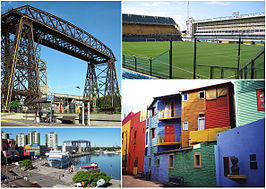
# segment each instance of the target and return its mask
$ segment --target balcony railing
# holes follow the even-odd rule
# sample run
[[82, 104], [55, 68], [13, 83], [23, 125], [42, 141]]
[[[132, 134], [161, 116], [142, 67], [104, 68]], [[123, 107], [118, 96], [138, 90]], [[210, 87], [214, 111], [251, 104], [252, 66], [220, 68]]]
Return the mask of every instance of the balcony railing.
[[158, 113], [158, 119], [166, 119], [177, 118], [181, 116], [181, 112], [179, 112], [176, 110], [172, 111], [174, 110], [159, 110]]
[[216, 136], [219, 133], [227, 130], [230, 129], [230, 125], [229, 127], [217, 128], [203, 130], [195, 131], [190, 131], [189, 136], [190, 142], [191, 144], [195, 144], [197, 143], [209, 141], [209, 142], [213, 141], [217, 141]]
[[165, 140], [165, 136], [159, 135], [158, 135], [157, 139], [158, 137], [158, 144], [156, 145], [172, 145], [179, 144], [181, 141], [181, 137], [176, 135], [174, 136], [174, 140], [170, 141], [172, 140], [167, 141], [169, 140]]

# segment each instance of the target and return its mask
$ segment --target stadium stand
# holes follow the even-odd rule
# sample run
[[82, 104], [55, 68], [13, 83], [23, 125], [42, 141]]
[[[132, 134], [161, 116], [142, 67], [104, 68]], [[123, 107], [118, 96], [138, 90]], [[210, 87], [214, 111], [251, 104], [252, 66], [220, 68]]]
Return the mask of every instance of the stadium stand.
[[123, 41], [167, 41], [171, 39], [174, 41], [177, 41], [182, 40], [180, 30], [179, 32], [178, 26], [172, 18], [168, 17], [147, 16], [145, 15], [123, 14], [122, 17], [123, 26], [122, 29], [123, 37]]
[[240, 36], [242, 40], [252, 43], [261, 43], [265, 41], [265, 13], [255, 13], [257, 14], [240, 15], [236, 15], [228, 17], [217, 18], [204, 20], [192, 21], [194, 22], [188, 26], [193, 27], [189, 29], [192, 32], [191, 37], [204, 40], [214, 40], [220, 42], [232, 42], [237, 41]]

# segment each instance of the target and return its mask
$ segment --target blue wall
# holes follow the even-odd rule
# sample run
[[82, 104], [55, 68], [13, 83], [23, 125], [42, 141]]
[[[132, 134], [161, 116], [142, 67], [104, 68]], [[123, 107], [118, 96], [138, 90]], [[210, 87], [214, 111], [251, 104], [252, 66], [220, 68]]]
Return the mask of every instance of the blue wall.
[[[152, 164], [151, 175], [151, 179], [154, 180], [162, 182], [168, 182], [168, 154], [162, 154], [158, 155], [154, 155], [152, 159]], [[156, 161], [157, 158], [160, 158], [160, 166], [158, 167], [157, 168]]]
[[[176, 135], [175, 141], [177, 142], [181, 142], [181, 137], [182, 139], [181, 132], [181, 118], [177, 119], [171, 119], [167, 120], [159, 121], [158, 126], [158, 135], [163, 136], [164, 136], [165, 129], [165, 125], [167, 125], [171, 124], [175, 125], [175, 137]], [[167, 98], [167, 100], [158, 100], [158, 110], [164, 110], [164, 101], [174, 101], [175, 105], [175, 114], [176, 112], [177, 116], [181, 116], [182, 115], [181, 102], [181, 97], [174, 97], [170, 98]], [[170, 146], [158, 146], [158, 152], [164, 152], [162, 151], [172, 150], [180, 147], [181, 146], [172, 145]]]
[[[264, 187], [265, 183], [265, 118], [246, 125], [222, 132], [217, 135], [217, 145], [215, 148], [216, 174], [217, 182], [217, 186], [225, 187], [228, 186], [232, 187], [233, 186], [241, 187], [250, 186], [257, 186]], [[239, 160], [238, 165], [240, 168], [240, 175], [247, 175], [247, 180], [242, 184], [237, 183], [237, 182], [227, 178], [224, 174], [223, 157], [227, 156], [236, 156]], [[250, 154], [256, 154], [256, 157], [258, 169], [250, 169]], [[230, 173], [232, 164], [230, 160]]]

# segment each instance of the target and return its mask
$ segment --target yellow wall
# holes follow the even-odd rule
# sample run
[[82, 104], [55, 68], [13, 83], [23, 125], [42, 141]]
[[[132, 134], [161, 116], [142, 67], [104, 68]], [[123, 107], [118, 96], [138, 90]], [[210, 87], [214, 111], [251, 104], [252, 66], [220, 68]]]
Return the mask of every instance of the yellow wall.
[[[198, 91], [195, 92], [189, 92], [188, 95], [188, 101], [182, 101], [182, 144], [182, 148], [190, 146], [189, 145], [189, 132], [192, 131], [197, 131], [198, 129], [198, 115], [201, 114], [205, 114], [206, 109], [205, 100], [206, 99], [199, 99], [199, 96]], [[183, 122], [188, 122], [188, 130], [186, 131], [183, 130]]]
[[178, 34], [178, 33], [177, 29], [173, 26], [165, 25], [147, 25], [135, 24], [131, 24], [123, 23], [122, 29], [122, 33], [125, 34]]
[[216, 136], [219, 133], [227, 130], [231, 128], [232, 127], [224, 127], [222, 128], [216, 128], [204, 130], [196, 131], [191, 131], [189, 134], [190, 143], [193, 144], [203, 142], [210, 141], [208, 142], [217, 141]]
[[131, 120], [130, 120], [122, 126], [122, 154], [123, 156], [128, 154], [129, 139], [130, 133]]

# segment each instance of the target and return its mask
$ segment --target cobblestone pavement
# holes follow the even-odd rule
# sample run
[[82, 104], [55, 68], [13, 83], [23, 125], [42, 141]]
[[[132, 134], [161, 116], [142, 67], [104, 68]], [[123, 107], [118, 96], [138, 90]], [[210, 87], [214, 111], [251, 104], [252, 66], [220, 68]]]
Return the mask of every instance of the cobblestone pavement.
[[137, 179], [133, 177], [135, 176], [127, 175], [123, 175], [122, 178], [122, 186], [125, 187], [163, 187], [163, 184], [155, 181], [148, 181], [141, 179]]

